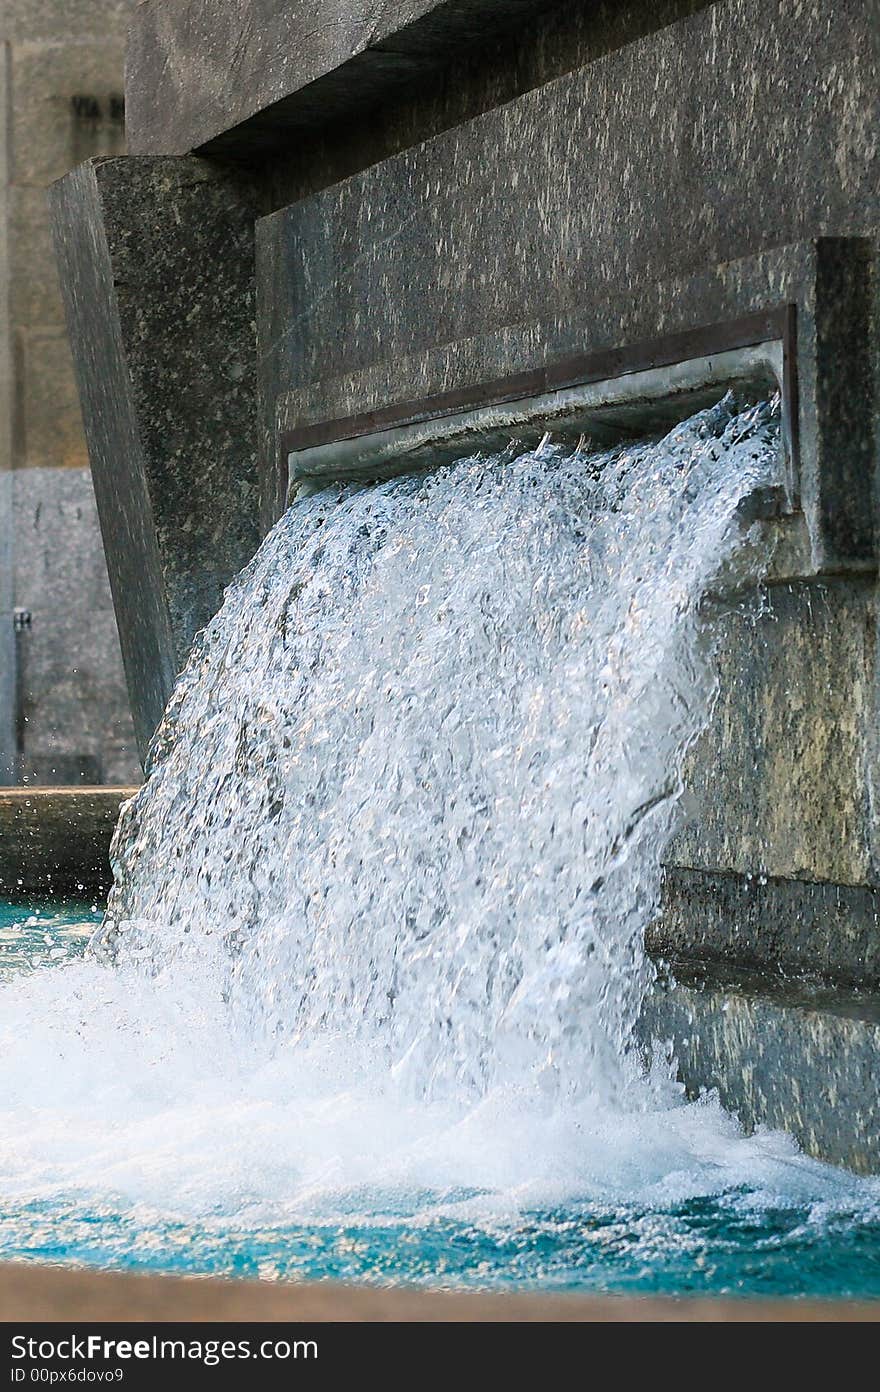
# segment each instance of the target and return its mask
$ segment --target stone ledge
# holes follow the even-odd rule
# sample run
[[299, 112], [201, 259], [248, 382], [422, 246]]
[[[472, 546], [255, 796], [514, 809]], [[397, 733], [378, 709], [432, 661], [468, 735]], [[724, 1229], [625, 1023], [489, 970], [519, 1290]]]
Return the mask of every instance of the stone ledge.
[[184, 154], [197, 148], [206, 153], [247, 154], [276, 145], [291, 133], [354, 114], [438, 69], [475, 44], [485, 45], [548, 8], [538, 0], [388, 0], [380, 6], [368, 6], [355, 0], [332, 0], [319, 6], [306, 0], [204, 0], [198, 7], [185, 0], [141, 0], [132, 18], [127, 59], [126, 124], [131, 154]]
[[36, 891], [58, 893], [106, 890], [112, 881], [108, 850], [122, 802], [135, 795], [136, 787], [76, 787], [72, 788], [21, 788], [0, 790], [0, 892], [12, 895]]
[[880, 992], [880, 889], [870, 885], [856, 885], [670, 866], [664, 870], [662, 917], [649, 929], [645, 939], [651, 955], [676, 962], [699, 963], [792, 976], [811, 976], [841, 986]]

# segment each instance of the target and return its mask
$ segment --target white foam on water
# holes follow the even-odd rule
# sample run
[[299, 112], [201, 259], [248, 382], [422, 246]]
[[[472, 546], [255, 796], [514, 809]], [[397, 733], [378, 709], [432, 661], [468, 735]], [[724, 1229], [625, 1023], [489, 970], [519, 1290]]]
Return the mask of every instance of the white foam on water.
[[0, 1182], [8, 1203], [114, 1195], [133, 1207], [242, 1224], [391, 1213], [410, 1223], [447, 1211], [493, 1221], [512, 1211], [572, 1199], [662, 1207], [693, 1196], [744, 1190], [743, 1203], [814, 1203], [817, 1212], [877, 1203], [876, 1186], [804, 1159], [783, 1135], [745, 1137], [714, 1100], [687, 1105], [667, 1066], [645, 1072], [634, 1029], [651, 971], [641, 941], [658, 901], [663, 850], [678, 822], [683, 759], [712, 709], [714, 628], [701, 608], [713, 586], [756, 583], [768, 558], [758, 530], [744, 519], [742, 500], [778, 479], [778, 418], [767, 406], [738, 415], [728, 401], [678, 427], [665, 440], [591, 454], [554, 449], [465, 460], [435, 473], [362, 488], [329, 488], [294, 505], [268, 538], [198, 642], [156, 739], [150, 780], [125, 811], [114, 847], [118, 882], [90, 957], [1, 987]]

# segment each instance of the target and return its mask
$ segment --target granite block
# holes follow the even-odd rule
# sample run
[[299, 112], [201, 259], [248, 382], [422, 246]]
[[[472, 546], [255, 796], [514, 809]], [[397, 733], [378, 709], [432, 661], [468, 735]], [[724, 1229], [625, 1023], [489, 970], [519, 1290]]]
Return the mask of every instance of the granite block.
[[734, 607], [717, 620], [716, 698], [711, 719], [688, 756], [685, 775], [689, 821], [667, 850], [667, 864], [689, 869], [853, 886], [880, 885], [880, 830], [877, 823], [876, 586], [872, 575], [859, 578], [791, 579], [770, 585], [755, 604]]
[[[301, 243], [288, 272], [299, 315], [287, 346], [303, 381], [364, 368], [368, 363], [595, 303], [626, 310], [628, 299], [644, 285], [700, 273], [776, 246], [824, 236], [869, 234], [880, 222], [880, 148], [871, 135], [877, 116], [878, 40], [869, 15], [860, 0], [843, 0], [832, 23], [825, 9], [784, 0], [769, 11], [756, 0], [726, 0], [645, 37], [298, 204], [289, 219]], [[327, 318], [344, 333], [321, 334], [319, 325]], [[797, 122], [779, 115], [797, 110]]]
[[[531, 301], [538, 235], [534, 203], [472, 262], [452, 248], [440, 224], [483, 227], [494, 194], [475, 171], [470, 213], [461, 203], [455, 178], [457, 136], [410, 152], [333, 189], [261, 219], [256, 227], [263, 526], [270, 524], [285, 504], [287, 466], [284, 438], [294, 427], [351, 416], [543, 367], [570, 354], [616, 349], [792, 303], [797, 313], [797, 394], [793, 404], [799, 423], [799, 475], [792, 485], [807, 518], [814, 570], [870, 569], [875, 565], [873, 460], [877, 454], [875, 244], [873, 238], [829, 238], [768, 249], [681, 276], [674, 257], [651, 278], [621, 269], [621, 281], [612, 281], [604, 264], [575, 301], [567, 280], [583, 257], [576, 228], [560, 231], [568, 214], [552, 188], [544, 194], [544, 213], [553, 223], [556, 290], [545, 283], [541, 303]], [[436, 180], [413, 187], [413, 169], [427, 179], [423, 161]], [[448, 169], [438, 174], [440, 144], [447, 144]], [[471, 266], [493, 262], [493, 270], [476, 275]], [[508, 171], [518, 158], [511, 149]]]
[[645, 937], [653, 956], [672, 963], [700, 964], [752, 971], [770, 977], [816, 979], [837, 987], [880, 993], [880, 888], [874, 885], [769, 876], [762, 872], [739, 873], [667, 866], [664, 873], [662, 912]]
[[194, 635], [219, 607], [224, 586], [252, 556], [260, 540], [257, 499], [253, 234], [256, 195], [246, 177], [194, 159], [128, 159], [91, 161], [51, 190], [55, 232], [98, 505], [139, 745], [145, 752]]

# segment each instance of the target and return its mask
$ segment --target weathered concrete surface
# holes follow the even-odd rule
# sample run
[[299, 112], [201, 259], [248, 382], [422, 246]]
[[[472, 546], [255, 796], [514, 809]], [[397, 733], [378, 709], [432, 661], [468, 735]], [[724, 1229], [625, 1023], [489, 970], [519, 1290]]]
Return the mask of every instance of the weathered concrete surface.
[[13, 472], [13, 509], [16, 567], [15, 602], [31, 614], [31, 626], [17, 638], [23, 747], [18, 759], [18, 781], [25, 784], [106, 783], [113, 786], [128, 784], [141, 776], [91, 479], [88, 469], [32, 468]]
[[8, 1323], [55, 1322], [277, 1322], [301, 1324], [316, 1322], [680, 1322], [847, 1322], [880, 1320], [880, 1302], [810, 1301], [636, 1298], [621, 1296], [469, 1294], [345, 1286], [326, 1283], [284, 1285], [255, 1281], [231, 1281], [69, 1270], [27, 1263], [0, 1264], [0, 1320]]
[[[102, 775], [93, 762], [107, 726], [110, 745], [127, 707], [118, 641], [106, 604], [91, 618], [81, 600], [104, 564], [85, 473], [88, 461], [46, 205], [46, 184], [89, 156], [124, 151], [123, 57], [125, 25], [133, 0], [4, 0], [0, 7], [0, 468], [0, 784], [17, 780], [20, 762], [15, 744], [22, 743], [26, 777], [72, 778], [83, 768], [92, 780]], [[41, 610], [59, 647], [50, 663], [38, 651], [49, 638], [46, 626], [23, 636], [24, 663], [34, 679], [25, 723], [19, 708], [11, 614], [14, 605]], [[83, 587], [60, 609], [51, 579], [82, 566]], [[75, 687], [88, 685], [96, 699], [86, 740]], [[106, 766], [111, 781], [132, 775], [115, 769], [112, 755]], [[42, 539], [21, 525], [39, 516]], [[83, 498], [83, 510], [70, 505], [77, 490]], [[52, 557], [40, 548], [51, 532]], [[116, 706], [116, 692], [122, 693], [122, 712]]]
[[759, 1125], [788, 1131], [808, 1155], [864, 1173], [880, 1173], [880, 1097], [877, 1086], [877, 1061], [880, 1056], [880, 998], [855, 995], [851, 997], [784, 988], [770, 994], [763, 982], [749, 990], [738, 982], [719, 985], [713, 977], [686, 976], [677, 983], [660, 983], [645, 1004], [642, 1025], [645, 1034], [671, 1045], [680, 1077], [692, 1097], [716, 1088], [723, 1106], [737, 1116], [749, 1132]]
[[107, 889], [112, 881], [108, 851], [121, 804], [134, 795], [136, 788], [76, 788], [0, 789], [0, 892], [10, 895], [33, 891], [58, 893]]
[[762, 601], [719, 620], [722, 634], [718, 657], [718, 695], [713, 717], [691, 754], [686, 775], [692, 821], [670, 848], [668, 863], [698, 869], [857, 885], [879, 884], [876, 779], [878, 775], [875, 673], [875, 587], [872, 579], [793, 581], [770, 586]]
[[136, 731], [144, 754], [194, 634], [219, 608], [223, 587], [252, 556], [260, 540], [257, 499], [253, 252], [254, 201], [249, 181], [198, 160], [129, 159], [87, 163], [51, 190], [54, 224], [98, 504]]

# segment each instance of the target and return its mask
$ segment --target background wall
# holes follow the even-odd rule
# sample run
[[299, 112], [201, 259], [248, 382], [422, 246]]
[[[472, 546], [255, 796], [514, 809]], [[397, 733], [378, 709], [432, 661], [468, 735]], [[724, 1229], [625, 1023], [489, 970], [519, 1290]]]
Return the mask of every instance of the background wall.
[[[123, 80], [125, 32], [133, 0], [0, 0], [0, 783], [126, 783], [140, 777], [53, 251], [45, 196], [47, 185], [90, 156], [124, 152]], [[30, 629], [13, 633], [14, 610], [30, 611]]]

